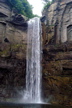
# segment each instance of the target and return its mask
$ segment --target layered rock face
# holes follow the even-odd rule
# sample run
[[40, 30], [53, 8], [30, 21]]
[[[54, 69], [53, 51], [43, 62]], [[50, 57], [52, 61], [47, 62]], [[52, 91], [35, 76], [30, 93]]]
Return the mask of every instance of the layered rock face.
[[14, 44], [19, 43], [26, 43], [27, 38], [26, 40], [27, 35], [26, 34], [27, 28], [26, 17], [22, 16], [24, 15], [19, 15], [15, 12], [13, 11], [15, 10], [11, 9], [11, 5], [9, 4], [8, 4], [7, 0], [0, 0], [0, 43], [2, 43], [6, 40], [7, 40], [12, 44], [16, 43]]
[[[54, 42], [57, 43], [62, 43], [68, 41], [72, 41], [72, 0], [56, 0], [58, 1], [54, 1], [51, 6], [47, 9], [43, 11], [43, 17], [45, 14], [46, 18], [46, 23], [48, 26], [47, 31], [47, 35], [46, 39], [49, 40], [47, 39], [52, 40], [54, 37]], [[55, 30], [53, 31], [55, 31], [54, 34], [50, 35], [51, 31]], [[49, 30], [50, 28], [50, 32]]]
[[25, 86], [25, 82], [26, 70], [26, 45], [24, 44], [18, 44], [10, 45], [7, 43], [3, 43], [1, 44], [0, 45], [0, 102], [3, 101], [8, 101], [12, 98], [14, 97], [15, 98], [19, 97], [19, 98], [24, 94], [20, 94], [24, 91]]
[[22, 90], [24, 88], [25, 84], [25, 77], [26, 67], [25, 69], [26, 65], [26, 54], [27, 38], [27, 20], [25, 16], [17, 14], [12, 8], [11, 10], [11, 4], [8, 3], [7, 0], [0, 0], [0, 101], [4, 101], [5, 99], [5, 102], [7, 98], [9, 98], [13, 97], [17, 94], [18, 88], [20, 91], [20, 89]]
[[45, 96], [48, 102], [50, 98], [50, 101], [55, 104], [68, 105], [72, 105], [72, 94], [71, 96], [72, 88], [72, 0], [54, 0], [54, 1], [49, 8], [43, 11], [43, 18], [45, 18], [44, 23], [42, 23], [43, 33], [43, 59], [42, 63], [43, 69], [43, 88], [44, 98]]
[[[43, 90], [44, 96], [47, 100], [47, 101], [51, 101], [51, 103], [65, 105], [72, 105], [72, 94], [71, 96], [72, 90], [72, 43], [67, 43], [63, 44], [51, 45], [44, 47], [43, 54], [43, 59], [42, 63], [43, 69]], [[49, 99], [50, 97], [50, 100]]]

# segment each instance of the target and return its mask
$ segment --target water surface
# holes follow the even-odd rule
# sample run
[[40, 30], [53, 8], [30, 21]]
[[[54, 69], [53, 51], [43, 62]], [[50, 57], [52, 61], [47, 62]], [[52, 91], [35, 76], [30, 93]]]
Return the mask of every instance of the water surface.
[[71, 106], [64, 106], [56, 105], [44, 104], [24, 104], [20, 103], [22, 104], [18, 103], [0, 103], [0, 108], [72, 108]]

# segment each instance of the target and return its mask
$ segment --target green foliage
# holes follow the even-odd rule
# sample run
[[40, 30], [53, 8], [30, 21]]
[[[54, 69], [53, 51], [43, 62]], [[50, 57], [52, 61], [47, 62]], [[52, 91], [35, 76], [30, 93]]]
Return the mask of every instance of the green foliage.
[[31, 6], [27, 0], [9, 0], [7, 1], [11, 4], [12, 8], [18, 9], [17, 10], [19, 14], [22, 14], [24, 15], [29, 18], [35, 17], [34, 16], [32, 12], [32, 7], [33, 9], [32, 4]]
[[33, 15], [33, 17], [39, 17], [39, 18], [41, 17], [37, 15]]
[[48, 0], [42, 0], [43, 2], [48, 3], [50, 1]]
[[52, 1], [46, 0], [42, 0], [44, 4], [43, 10], [46, 9], [52, 4], [53, 0]]

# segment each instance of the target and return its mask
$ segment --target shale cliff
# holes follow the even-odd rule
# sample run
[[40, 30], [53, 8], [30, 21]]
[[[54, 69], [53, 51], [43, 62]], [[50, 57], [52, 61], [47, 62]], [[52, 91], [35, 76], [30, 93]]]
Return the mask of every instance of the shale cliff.
[[[63, 43], [67, 41], [72, 41], [72, 39], [71, 32], [68, 31], [72, 30], [72, 0], [55, 0], [48, 8], [43, 11], [43, 15], [45, 18], [45, 22], [47, 26], [46, 28], [47, 30], [46, 29], [46, 34], [45, 38], [46, 36], [45, 40], [49, 40], [48, 41], [50, 44], [52, 41], [52, 45], [54, 43]], [[50, 39], [50, 43], [49, 41]]]
[[7, 42], [8, 40], [8, 43], [12, 44], [16, 43], [14, 44], [19, 43], [17, 44], [22, 43], [24, 43], [22, 42], [27, 43], [25, 42], [26, 40], [26, 36], [27, 38], [26, 34], [27, 26], [26, 20], [27, 20], [25, 16], [17, 14], [16, 10], [12, 9], [11, 8], [10, 4], [8, 4], [7, 0], [0, 0], [0, 43]]
[[68, 105], [72, 105], [72, 98], [71, 94], [72, 90], [72, 0], [54, 0], [54, 1], [48, 8], [43, 11], [43, 16], [41, 20], [42, 20], [43, 36], [43, 59], [42, 63], [43, 69], [43, 84], [44, 96], [51, 100], [52, 103], [59, 104]]
[[26, 63], [26, 54], [27, 38], [27, 18], [25, 16], [18, 14], [17, 14], [16, 10], [15, 10], [11, 8], [11, 4], [8, 3], [7, 0], [0, 0], [0, 101], [4, 101], [5, 100], [6, 102], [7, 98], [11, 98], [15, 96], [16, 96], [18, 90], [17, 88], [21, 89], [22, 90], [24, 88], [25, 82]]

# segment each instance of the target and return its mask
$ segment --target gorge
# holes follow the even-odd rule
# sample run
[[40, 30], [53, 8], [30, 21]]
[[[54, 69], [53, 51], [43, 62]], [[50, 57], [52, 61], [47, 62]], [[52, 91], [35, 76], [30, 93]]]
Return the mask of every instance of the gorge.
[[[42, 82], [41, 80], [42, 86], [42, 96], [45, 102], [49, 102], [52, 104], [59, 105], [72, 106], [72, 60], [72, 14], [72, 0], [53, 0], [53, 3], [46, 9], [42, 11], [43, 17], [41, 18], [42, 32], [42, 57], [42, 63], [41, 61], [42, 69]], [[9, 5], [6, 1], [8, 0], [0, 0], [0, 102], [4, 101], [8, 101], [13, 98], [20, 98], [24, 95], [20, 93], [25, 89], [26, 85], [26, 58], [27, 38], [27, 33], [28, 23], [27, 25], [28, 20], [26, 17], [17, 13], [15, 13], [15, 11], [10, 8], [10, 3]]]

